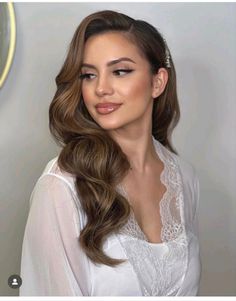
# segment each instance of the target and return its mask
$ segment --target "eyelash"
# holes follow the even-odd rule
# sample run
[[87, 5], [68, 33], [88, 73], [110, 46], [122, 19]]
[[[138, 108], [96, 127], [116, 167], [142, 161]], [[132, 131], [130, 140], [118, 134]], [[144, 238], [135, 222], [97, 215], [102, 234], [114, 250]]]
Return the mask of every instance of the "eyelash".
[[79, 77], [81, 80], [86, 79], [90, 79], [89, 76], [94, 74], [88, 73], [83, 73], [85, 74], [81, 74]]
[[118, 75], [117, 73], [121, 72], [125, 72], [127, 74], [132, 72], [134, 70], [132, 69], [119, 69], [115, 70], [112, 72]]
[[[132, 69], [116, 69], [118, 70], [114, 70], [113, 73], [119, 76], [123, 76], [118, 74], [120, 72], [125, 72], [127, 74], [132, 72], [134, 70]], [[88, 76], [95, 75], [91, 73], [86, 73], [82, 74], [78, 77], [83, 80], [84, 79], [90, 80], [92, 79]]]

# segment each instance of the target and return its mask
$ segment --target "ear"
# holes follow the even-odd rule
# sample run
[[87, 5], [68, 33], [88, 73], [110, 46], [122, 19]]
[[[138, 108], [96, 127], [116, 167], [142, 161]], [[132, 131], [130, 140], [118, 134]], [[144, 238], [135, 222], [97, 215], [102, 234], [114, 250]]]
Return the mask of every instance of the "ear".
[[153, 74], [152, 83], [152, 97], [155, 98], [156, 98], [161, 95], [165, 88], [168, 81], [168, 71], [164, 68], [160, 68], [156, 74], [154, 76]]

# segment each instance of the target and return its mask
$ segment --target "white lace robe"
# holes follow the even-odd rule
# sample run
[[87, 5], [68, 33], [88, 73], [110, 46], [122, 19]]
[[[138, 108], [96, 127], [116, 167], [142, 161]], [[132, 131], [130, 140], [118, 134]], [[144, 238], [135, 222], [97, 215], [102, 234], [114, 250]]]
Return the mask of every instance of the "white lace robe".
[[[26, 226], [22, 250], [21, 269], [22, 285], [20, 289], [20, 296], [172, 296], [197, 295], [198, 291], [201, 271], [201, 264], [199, 248], [198, 233], [199, 183], [194, 168], [188, 163], [168, 150], [153, 138], [154, 143], [157, 154], [164, 164], [164, 169], [161, 175], [161, 181], [166, 187], [166, 191], [160, 203], [160, 214], [163, 226], [161, 232], [162, 243], [149, 243], [145, 235], [140, 228], [132, 213], [126, 225], [116, 234], [112, 234], [105, 241], [103, 248], [105, 253], [113, 258], [126, 259], [126, 262], [114, 267], [93, 263], [85, 254], [80, 247], [78, 240], [81, 230], [86, 223], [86, 217], [80, 205], [80, 201], [75, 191], [74, 179], [70, 174], [60, 171], [57, 164], [57, 157], [50, 161], [35, 186], [30, 199], [30, 210]], [[119, 186], [117, 190], [125, 195], [125, 191]]]

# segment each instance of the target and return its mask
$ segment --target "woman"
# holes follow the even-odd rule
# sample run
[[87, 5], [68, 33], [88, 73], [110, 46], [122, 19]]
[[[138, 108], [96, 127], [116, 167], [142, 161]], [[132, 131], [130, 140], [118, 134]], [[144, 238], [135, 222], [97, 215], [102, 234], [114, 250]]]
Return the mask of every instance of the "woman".
[[199, 195], [199, 184], [194, 168], [178, 156], [170, 142], [171, 134], [179, 119], [179, 107], [177, 97], [175, 68], [165, 40], [155, 28], [146, 22], [133, 19], [123, 14], [112, 11], [102, 11], [90, 15], [83, 20], [76, 31], [70, 45], [69, 51], [63, 66], [56, 79], [57, 90], [50, 107], [50, 130], [63, 147], [58, 157], [50, 161], [36, 185], [31, 197], [31, 207], [25, 231], [22, 254], [21, 270], [22, 284], [19, 295], [139, 296], [197, 295], [201, 269], [197, 228], [197, 214]]

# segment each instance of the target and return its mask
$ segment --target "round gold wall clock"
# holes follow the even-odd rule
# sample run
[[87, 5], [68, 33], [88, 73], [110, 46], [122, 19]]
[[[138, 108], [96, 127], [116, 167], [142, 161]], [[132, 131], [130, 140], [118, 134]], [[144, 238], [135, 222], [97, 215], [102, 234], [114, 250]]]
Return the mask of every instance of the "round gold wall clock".
[[4, 2], [0, 3], [0, 89], [3, 85], [6, 79], [10, 69], [12, 63], [15, 50], [16, 36], [16, 26], [14, 8], [12, 3], [10, 2]]

